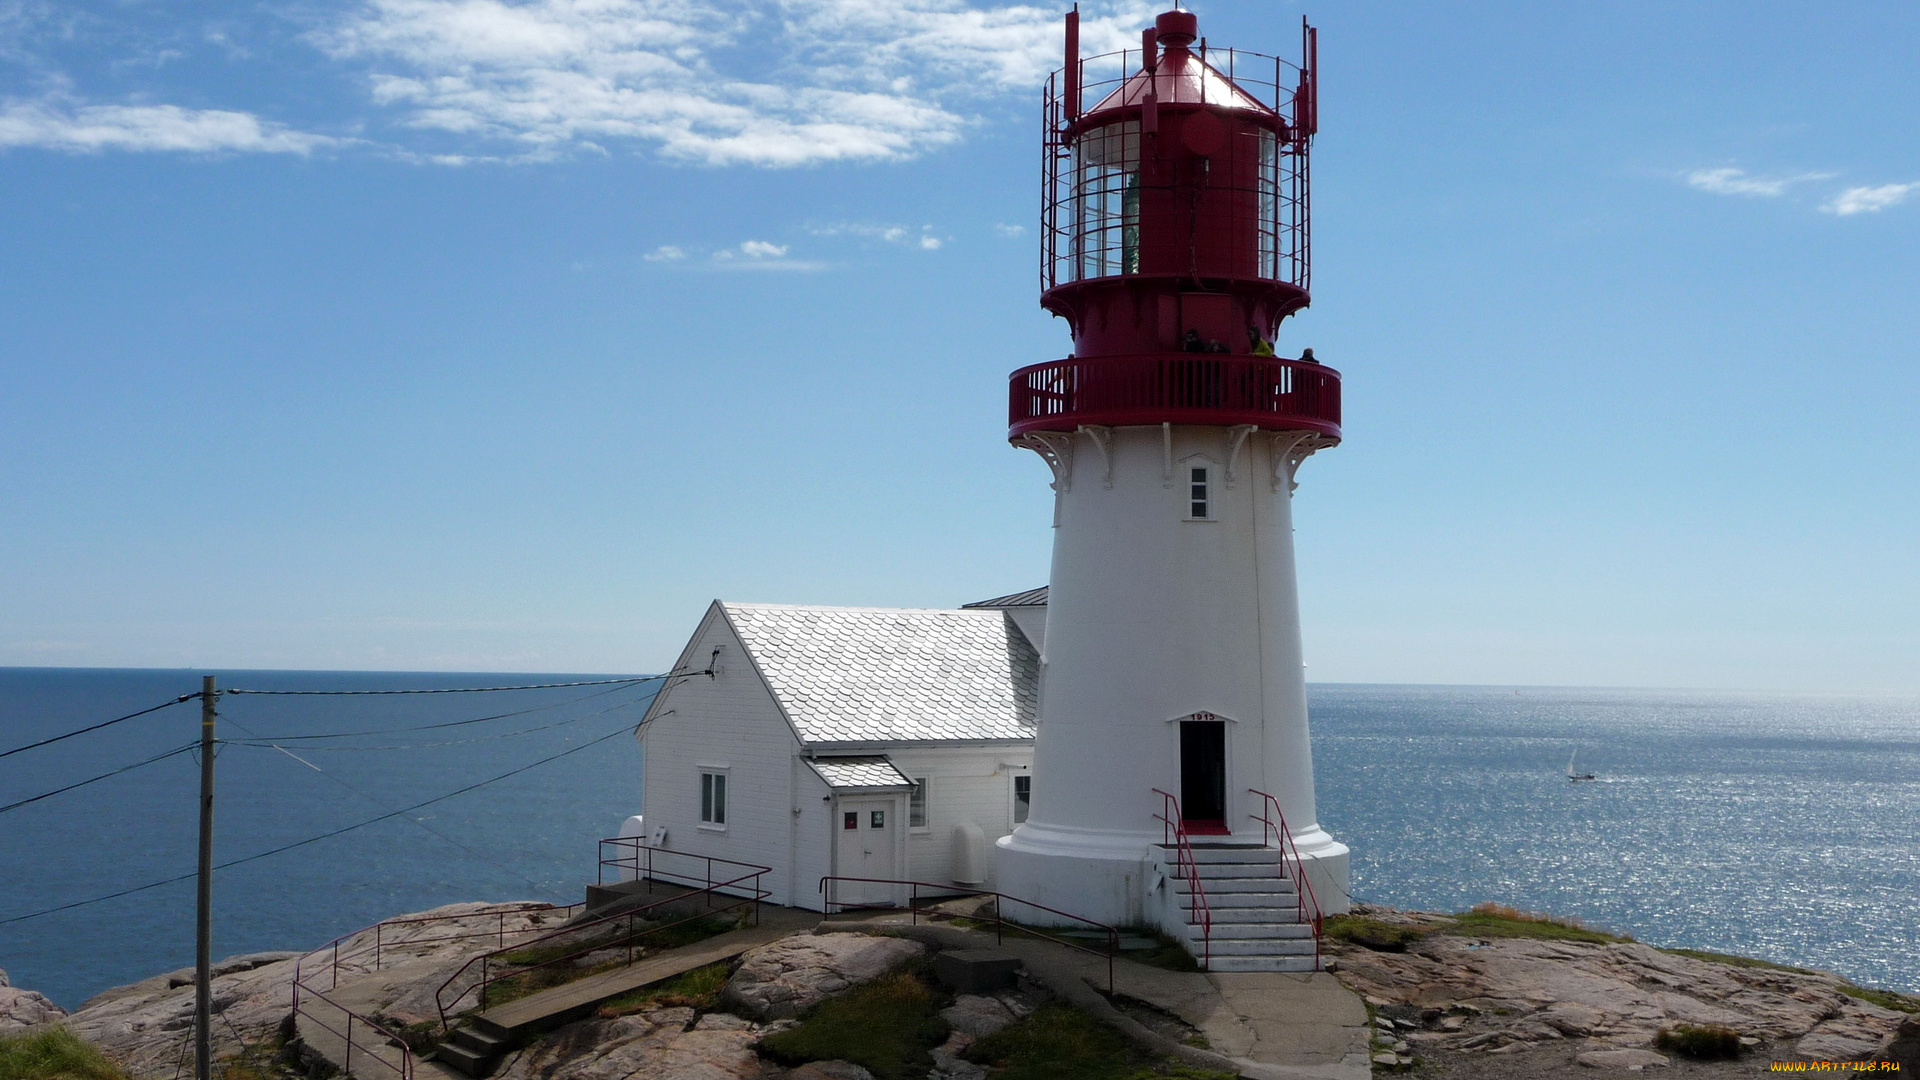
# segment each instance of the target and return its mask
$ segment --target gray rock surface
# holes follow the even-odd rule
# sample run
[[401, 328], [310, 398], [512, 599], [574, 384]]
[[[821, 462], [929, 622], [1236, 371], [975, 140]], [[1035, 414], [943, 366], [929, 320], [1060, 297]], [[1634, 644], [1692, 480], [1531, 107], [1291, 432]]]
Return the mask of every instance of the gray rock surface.
[[939, 1013], [952, 1029], [974, 1038], [990, 1035], [1012, 1024], [1017, 1018], [1015, 1013], [1008, 1005], [993, 997], [963, 994], [956, 997], [954, 1004]]
[[[343, 940], [338, 947], [306, 954], [286, 952], [245, 954], [220, 961], [213, 967], [214, 1049], [216, 1058], [230, 1057], [271, 1038], [292, 1007], [292, 980], [297, 964], [307, 985], [328, 989], [337, 981], [341, 986], [374, 972], [397, 983], [389, 1012], [414, 1020], [436, 1015], [430, 996], [450, 970], [474, 955], [498, 946], [500, 936], [559, 926], [563, 917], [554, 911], [528, 910], [526, 904], [464, 903], [402, 917], [410, 920], [451, 915], [451, 919], [410, 923], [390, 921], [377, 932], [370, 929]], [[67, 1027], [96, 1045], [139, 1080], [172, 1080], [191, 1047], [194, 1006], [194, 970], [186, 968], [103, 992], [87, 1001], [67, 1019]], [[411, 982], [392, 978], [399, 967], [413, 970]]]
[[12, 986], [4, 970], [0, 970], [0, 1033], [24, 1029], [66, 1016], [66, 1011], [38, 992]]
[[1610, 1049], [1584, 1052], [1576, 1057], [1578, 1064], [1587, 1067], [1639, 1071], [1649, 1067], [1668, 1067], [1671, 1061], [1665, 1056], [1652, 1051], [1636, 1049]]
[[875, 1080], [872, 1073], [863, 1067], [847, 1061], [833, 1060], [804, 1064], [791, 1071], [786, 1080]]
[[765, 1020], [796, 1016], [826, 998], [875, 977], [926, 950], [924, 944], [899, 938], [840, 933], [791, 936], [749, 951], [721, 993], [723, 1004], [751, 1018]]
[[495, 1076], [502, 1080], [769, 1080], [781, 1071], [762, 1062], [752, 1048], [761, 1031], [748, 1023], [695, 1022], [692, 1008], [670, 1007], [609, 1020], [589, 1020], [564, 1027], [505, 1061]]
[[1899, 1063], [1901, 1074], [1910, 1076], [1920, 1074], [1920, 1017], [1908, 1016], [1898, 1027], [1879, 1047], [1875, 1057], [1878, 1061]]
[[[1832, 1060], [1864, 1059], [1887, 1038], [1904, 1015], [1844, 994], [1845, 980], [1831, 974], [1732, 965], [1670, 954], [1639, 943], [1596, 943], [1518, 938], [1483, 939], [1441, 933], [1420, 939], [1401, 953], [1376, 952], [1332, 939], [1325, 944], [1341, 981], [1370, 1000], [1436, 1017], [1420, 1042], [1435, 1048], [1499, 1053], [1514, 1045], [1537, 1046], [1563, 1040], [1588, 1040], [1598, 1052], [1617, 1048], [1650, 1049], [1660, 1028], [1682, 1024], [1723, 1026], [1794, 1052], [1790, 1056]], [[1446, 917], [1367, 906], [1359, 912], [1370, 917], [1408, 919], [1441, 926]]]

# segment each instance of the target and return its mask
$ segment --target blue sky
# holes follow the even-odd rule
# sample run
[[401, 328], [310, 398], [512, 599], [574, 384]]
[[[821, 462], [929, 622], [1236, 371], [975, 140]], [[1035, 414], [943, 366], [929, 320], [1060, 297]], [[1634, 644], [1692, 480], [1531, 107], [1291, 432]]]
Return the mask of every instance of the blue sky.
[[[0, 664], [646, 671], [668, 664], [709, 599], [940, 607], [1044, 582], [1050, 541], [1045, 467], [1004, 444], [1006, 372], [1066, 353], [1066, 330], [1036, 307], [1037, 88], [1058, 52], [1058, 8], [921, 0], [203, 2], [0, 0]], [[1321, 27], [1322, 128], [1315, 150], [1315, 306], [1282, 329], [1281, 353], [1306, 345], [1346, 375], [1347, 443], [1307, 464], [1295, 505], [1310, 679], [1344, 681], [1690, 686], [1850, 692], [1920, 692], [1920, 378], [1914, 362], [1920, 278], [1919, 9], [1910, 4], [1226, 4], [1197, 7], [1211, 42], [1292, 54], [1303, 12]], [[1087, 3], [1089, 50], [1130, 40], [1155, 8]]]

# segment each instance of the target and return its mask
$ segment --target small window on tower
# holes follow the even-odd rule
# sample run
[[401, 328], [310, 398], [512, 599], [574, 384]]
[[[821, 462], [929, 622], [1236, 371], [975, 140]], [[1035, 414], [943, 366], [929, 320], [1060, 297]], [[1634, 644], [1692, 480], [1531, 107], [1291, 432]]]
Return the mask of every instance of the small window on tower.
[[1209, 469], [1205, 467], [1192, 467], [1190, 471], [1189, 486], [1189, 518], [1202, 520], [1210, 519]]

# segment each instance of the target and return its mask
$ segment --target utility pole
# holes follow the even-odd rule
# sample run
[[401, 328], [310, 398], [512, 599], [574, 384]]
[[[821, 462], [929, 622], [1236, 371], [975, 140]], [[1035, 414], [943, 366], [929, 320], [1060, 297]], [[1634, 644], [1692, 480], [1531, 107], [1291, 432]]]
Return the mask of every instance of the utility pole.
[[216, 676], [203, 676], [200, 753], [201, 761], [196, 961], [196, 1080], [212, 1080], [211, 917], [215, 723], [217, 695]]

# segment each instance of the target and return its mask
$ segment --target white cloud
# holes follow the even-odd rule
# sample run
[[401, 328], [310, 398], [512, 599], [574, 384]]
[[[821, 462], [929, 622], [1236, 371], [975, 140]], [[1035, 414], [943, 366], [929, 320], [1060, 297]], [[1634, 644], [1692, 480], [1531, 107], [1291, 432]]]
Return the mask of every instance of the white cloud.
[[245, 112], [191, 109], [170, 105], [77, 105], [67, 101], [43, 99], [0, 103], [0, 147], [36, 147], [76, 152], [129, 151], [309, 153], [314, 150], [340, 144], [342, 140], [288, 129]]
[[1807, 173], [1785, 176], [1754, 176], [1739, 168], [1723, 167], [1722, 168], [1694, 170], [1685, 174], [1685, 181], [1693, 188], [1715, 194], [1757, 197], [1777, 197], [1783, 195], [1792, 185], [1831, 178], [1834, 173]]
[[709, 268], [725, 270], [787, 271], [816, 271], [826, 269], [826, 264], [818, 261], [786, 258], [791, 246], [759, 240], [745, 240], [736, 247], [713, 252], [708, 262]]
[[1006, 238], [1017, 238], [1023, 236], [1026, 231], [1025, 226], [1016, 224], [997, 223], [992, 227], [997, 235]]
[[923, 225], [917, 233], [906, 225], [847, 222], [810, 226], [808, 230], [813, 235], [822, 237], [855, 236], [931, 251], [943, 247], [943, 239], [935, 235], [931, 224]]
[[[667, 157], [714, 165], [796, 166], [823, 162], [902, 159], [957, 140], [969, 123], [968, 104], [1011, 91], [1030, 93], [1058, 61], [1060, 24], [1057, 10], [1018, 4], [977, 10], [955, 0], [555, 0], [369, 0], [313, 39], [336, 58], [364, 61], [374, 101], [400, 110], [404, 124], [470, 138], [502, 139], [550, 153], [623, 142], [651, 145]], [[1125, 47], [1153, 9], [1124, 0], [1124, 11], [1082, 19], [1082, 44], [1089, 52]]]
[[1920, 189], [1920, 182], [1874, 186], [1859, 186], [1846, 189], [1821, 208], [1827, 212], [1842, 216], [1880, 211], [1903, 202], [1914, 192]]
[[678, 261], [687, 257], [684, 249], [675, 245], [662, 245], [642, 256], [644, 260], [654, 262], [663, 262]]

